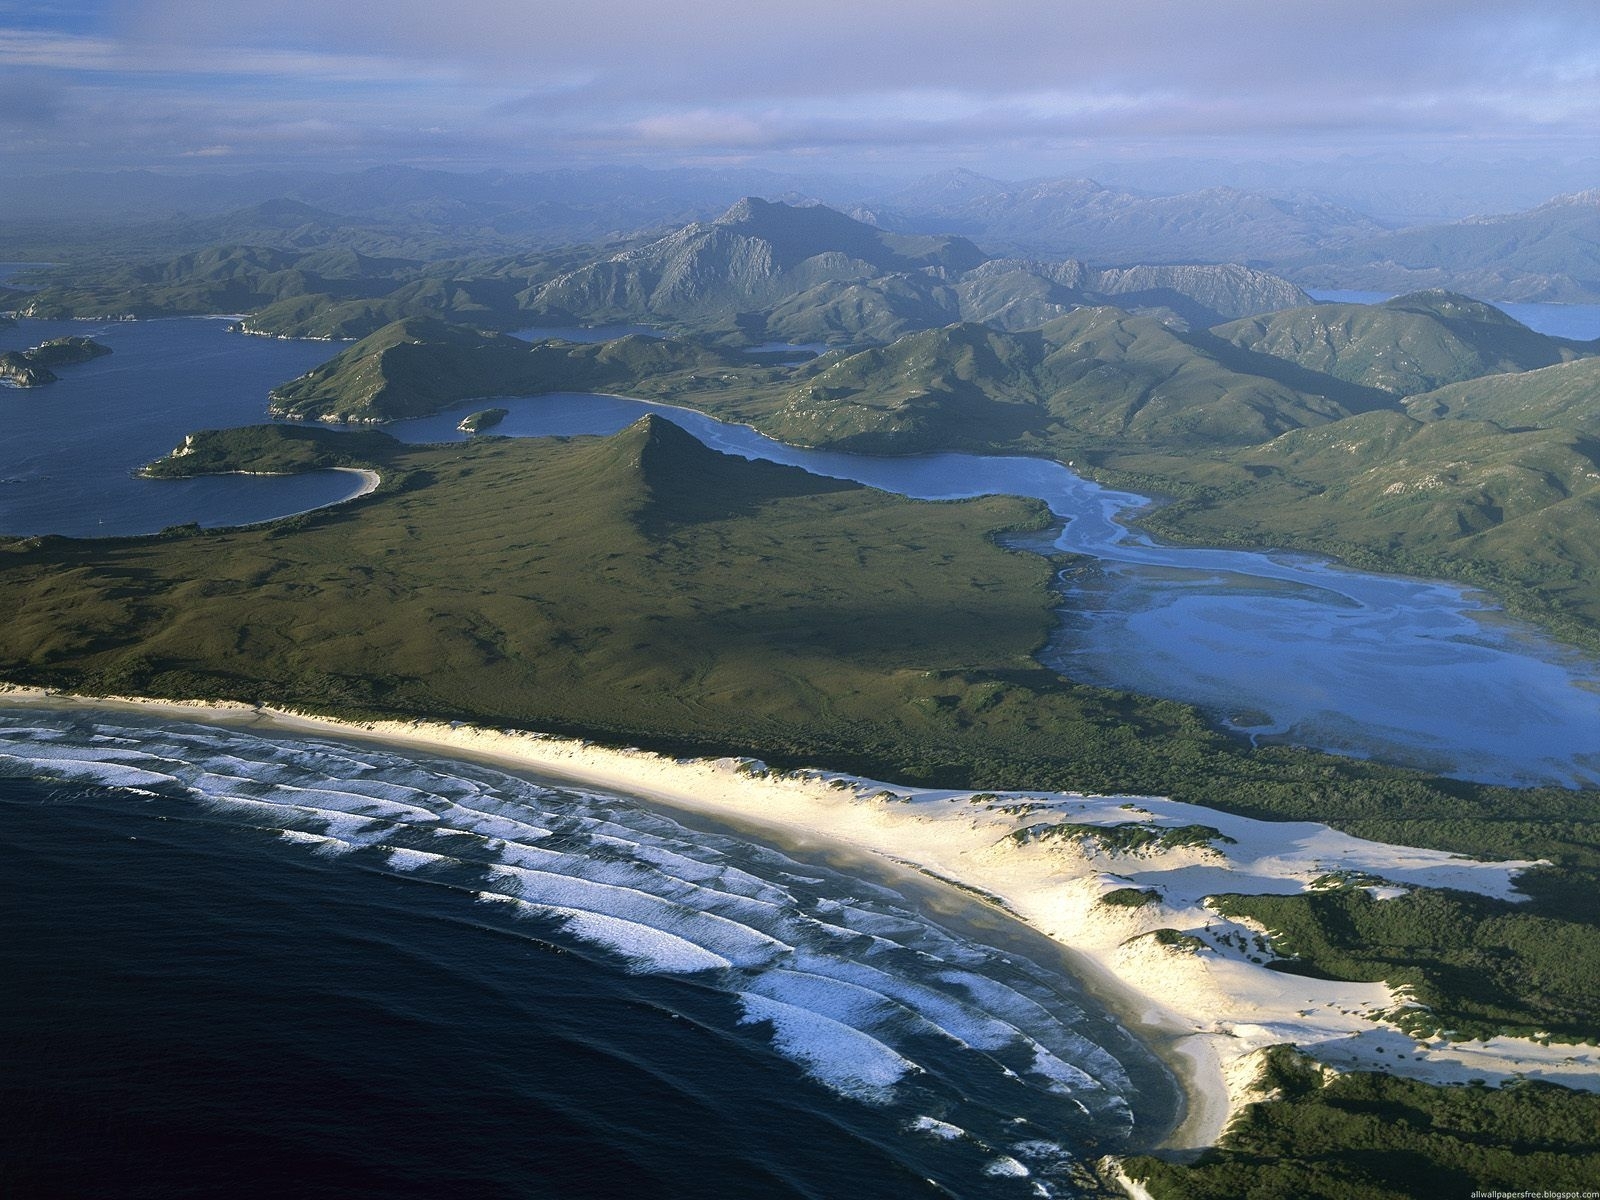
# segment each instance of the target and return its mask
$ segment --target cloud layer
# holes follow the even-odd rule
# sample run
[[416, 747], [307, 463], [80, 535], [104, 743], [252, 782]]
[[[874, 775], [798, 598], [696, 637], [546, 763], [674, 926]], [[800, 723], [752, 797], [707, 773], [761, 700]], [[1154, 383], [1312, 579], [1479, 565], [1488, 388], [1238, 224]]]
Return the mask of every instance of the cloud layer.
[[1581, 154], [1600, 141], [1600, 5], [1577, 3], [1351, 0], [1325, 6], [1239, 0], [1119, 0], [1118, 4], [1021, 0], [974, 6], [969, 0], [793, 0], [785, 5], [710, 0], [684, 7], [652, 1], [392, 0], [380, 9], [314, 0], [245, 5], [229, 0], [111, 0], [50, 7], [0, 0], [0, 146], [21, 169], [214, 162], [329, 165], [384, 161], [521, 168], [617, 159], [655, 165], [716, 161], [857, 168], [963, 163], [1014, 176], [1040, 171], [1063, 156], [1120, 152], [1249, 154], [1428, 153], [1517, 145]]

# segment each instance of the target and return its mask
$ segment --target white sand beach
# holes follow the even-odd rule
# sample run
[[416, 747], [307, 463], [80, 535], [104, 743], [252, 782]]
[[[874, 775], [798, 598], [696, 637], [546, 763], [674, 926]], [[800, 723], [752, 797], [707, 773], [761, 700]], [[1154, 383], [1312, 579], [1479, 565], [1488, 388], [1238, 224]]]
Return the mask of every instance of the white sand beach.
[[[685, 760], [542, 734], [441, 722], [348, 722], [239, 704], [66, 696], [31, 688], [6, 687], [0, 702], [23, 706], [135, 708], [188, 721], [251, 725], [289, 735], [377, 741], [405, 749], [473, 759], [583, 787], [613, 791], [795, 839], [828, 839], [985, 895], [1067, 948], [1095, 996], [1156, 1049], [1185, 1083], [1189, 1111], [1167, 1145], [1175, 1150], [1214, 1144], [1230, 1114], [1253, 1098], [1255, 1051], [1291, 1042], [1337, 1070], [1382, 1070], [1435, 1083], [1502, 1082], [1522, 1077], [1600, 1091], [1600, 1048], [1500, 1037], [1484, 1042], [1418, 1041], [1382, 1016], [1409, 1002], [1385, 985], [1326, 981], [1270, 970], [1266, 931], [1224, 918], [1206, 905], [1206, 896], [1226, 892], [1294, 894], [1333, 872], [1379, 876], [1373, 892], [1380, 900], [1412, 886], [1447, 887], [1514, 899], [1513, 880], [1528, 862], [1479, 862], [1446, 853], [1365, 841], [1315, 823], [1261, 821], [1158, 798], [1033, 792], [995, 793], [907, 788], [821, 770], [775, 772], [749, 759]], [[1081, 829], [1061, 825], [1161, 829], [1208, 826], [1221, 836], [1195, 844], [1116, 851]], [[1105, 903], [1109, 892], [1154, 891], [1154, 898], [1133, 906]]]

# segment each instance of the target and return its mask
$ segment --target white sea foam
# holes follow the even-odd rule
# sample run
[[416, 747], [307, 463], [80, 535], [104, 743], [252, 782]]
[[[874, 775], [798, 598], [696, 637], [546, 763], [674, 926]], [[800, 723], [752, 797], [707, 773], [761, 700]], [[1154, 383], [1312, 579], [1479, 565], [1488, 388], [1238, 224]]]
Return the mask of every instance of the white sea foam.
[[958, 1126], [927, 1115], [923, 1115], [908, 1123], [906, 1128], [910, 1132], [922, 1133], [940, 1140], [953, 1141], [967, 1136], [967, 1131]]
[[781, 1053], [800, 1064], [811, 1077], [838, 1093], [867, 1103], [884, 1104], [893, 1100], [893, 1086], [910, 1073], [921, 1071], [915, 1064], [872, 1036], [824, 1015], [747, 991], [737, 993], [744, 1011], [741, 1024], [770, 1023], [773, 1027], [773, 1046]]
[[458, 801], [454, 801], [438, 814], [441, 819], [447, 820], [454, 826], [488, 837], [504, 838], [509, 841], [530, 840], [540, 840], [551, 836], [551, 829], [523, 820], [519, 820], [499, 814], [488, 813], [468, 806]]
[[251, 797], [212, 793], [198, 797], [202, 804], [215, 810], [236, 810], [249, 812], [272, 824], [281, 825], [287, 822], [313, 822], [322, 826], [322, 831], [352, 846], [377, 844], [393, 832], [393, 825], [382, 821], [338, 811], [312, 808], [307, 806], [279, 804]]
[[431, 865], [453, 861], [449, 857], [418, 850], [395, 847], [384, 847], [388, 856], [387, 864], [390, 869], [405, 872], [412, 872]]
[[585, 941], [602, 946], [631, 960], [630, 972], [680, 974], [729, 968], [733, 965], [728, 959], [677, 935], [606, 914], [547, 905], [525, 905], [529, 909], [561, 919], [567, 932]]
[[136, 788], [149, 788], [173, 784], [173, 776], [112, 762], [46, 757], [30, 757], [25, 759], [8, 755], [0, 755], [0, 762], [10, 761], [26, 767], [30, 774], [73, 782], [89, 783], [109, 787]]
[[[97, 782], [181, 784], [200, 805], [328, 856], [378, 849], [387, 869], [401, 875], [427, 870], [429, 879], [550, 924], [540, 938], [593, 945], [619, 957], [632, 974], [693, 975], [696, 986], [736, 996], [744, 1024], [770, 1023], [773, 1048], [835, 1093], [873, 1104], [892, 1102], [922, 1049], [930, 1055], [927, 1071], [1001, 1074], [1027, 1084], [1055, 1118], [1085, 1097], [1101, 1116], [1114, 1107], [1101, 1082], [1124, 1078], [1115, 1059], [1071, 1028], [1079, 1009], [1032, 980], [1031, 969], [932, 925], [890, 888], [836, 874], [724, 835], [695, 832], [613, 795], [538, 786], [479, 765], [417, 761], [376, 751], [356, 754], [334, 744], [279, 742], [238, 730], [126, 729], [107, 723], [90, 735], [80, 729], [19, 742], [16, 729], [0, 730], [0, 743], [28, 773], [72, 769]], [[938, 1117], [921, 1117], [907, 1128], [929, 1137], [994, 1145], [997, 1115], [960, 1093]], [[1029, 1160], [1021, 1145], [1001, 1163]]]
[[818, 955], [802, 955], [796, 960], [808, 969], [846, 979], [883, 995], [916, 1012], [940, 1032], [959, 1043], [981, 1050], [996, 1050], [1021, 1040], [1023, 1036], [1015, 1025], [963, 1002], [958, 998], [919, 983], [913, 978], [855, 960]]
[[[83, 761], [101, 763], [147, 763], [155, 761], [154, 757], [141, 750], [100, 747], [75, 746], [53, 739], [43, 743], [49, 746], [48, 755], [17, 755], [18, 760], [47, 762]], [[29, 748], [29, 742], [15, 743], [24, 751]]]
[[1025, 1178], [1031, 1175], [1029, 1168], [1013, 1157], [1006, 1155], [1000, 1155], [984, 1166], [984, 1174], [992, 1177], [1011, 1178]]
[[619, 916], [631, 922], [672, 933], [703, 946], [743, 967], [760, 966], [792, 948], [764, 933], [717, 914], [690, 909], [644, 891], [601, 882], [518, 867], [504, 866], [493, 869], [493, 874], [513, 885], [519, 898], [531, 903]]
[[1075, 1096], [1086, 1093], [1104, 1091], [1102, 1085], [1086, 1072], [1064, 1061], [1042, 1046], [1035, 1045], [1035, 1052], [1030, 1071], [1051, 1081], [1049, 1085], [1050, 1090], [1062, 1095]]

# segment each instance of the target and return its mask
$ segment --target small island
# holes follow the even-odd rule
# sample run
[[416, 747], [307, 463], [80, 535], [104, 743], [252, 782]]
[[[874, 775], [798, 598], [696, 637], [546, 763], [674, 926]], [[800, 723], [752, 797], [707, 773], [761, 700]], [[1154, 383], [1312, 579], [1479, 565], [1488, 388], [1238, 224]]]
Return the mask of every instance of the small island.
[[508, 409], [495, 407], [471, 413], [458, 423], [457, 429], [467, 434], [478, 434], [497, 426], [510, 414]]
[[68, 336], [47, 341], [25, 351], [8, 351], [0, 354], [0, 383], [19, 388], [37, 387], [56, 381], [58, 377], [52, 368], [83, 363], [110, 353], [111, 349], [86, 337]]

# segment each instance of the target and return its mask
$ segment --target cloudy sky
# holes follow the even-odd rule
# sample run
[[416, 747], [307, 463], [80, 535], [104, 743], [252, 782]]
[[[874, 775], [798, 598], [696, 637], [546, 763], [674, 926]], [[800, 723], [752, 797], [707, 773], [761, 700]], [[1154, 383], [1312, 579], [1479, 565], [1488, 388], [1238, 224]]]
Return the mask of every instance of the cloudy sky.
[[648, 165], [711, 164], [904, 173], [961, 165], [1015, 179], [1073, 162], [1121, 157], [1428, 156], [1519, 153], [1575, 158], [1600, 148], [1600, 3], [1479, 0], [848, 0], [558, 0], [254, 0], [0, 0], [0, 140], [9, 169], [19, 174], [82, 167], [342, 167], [383, 163], [523, 170], [611, 161]]

